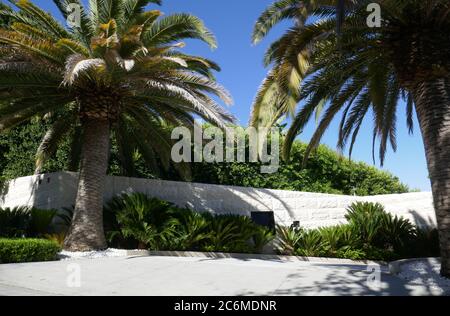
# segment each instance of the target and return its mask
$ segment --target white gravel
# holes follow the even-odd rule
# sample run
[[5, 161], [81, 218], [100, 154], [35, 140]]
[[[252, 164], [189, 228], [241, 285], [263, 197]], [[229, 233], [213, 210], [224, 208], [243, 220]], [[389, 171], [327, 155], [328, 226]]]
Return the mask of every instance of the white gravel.
[[125, 257], [129, 256], [132, 251], [133, 255], [137, 255], [141, 253], [145, 255], [145, 250], [135, 250], [129, 251], [131, 250], [118, 249], [110, 248], [103, 251], [80, 252], [76, 252], [60, 251], [59, 256], [60, 260], [66, 260], [89, 259], [95, 259], [109, 257]]
[[436, 258], [431, 258], [427, 259], [421, 259], [407, 262], [401, 265], [401, 271], [398, 276], [408, 281], [408, 283], [420, 285], [428, 287], [433, 293], [444, 295], [450, 295], [450, 279], [444, 278], [440, 276], [440, 259]]

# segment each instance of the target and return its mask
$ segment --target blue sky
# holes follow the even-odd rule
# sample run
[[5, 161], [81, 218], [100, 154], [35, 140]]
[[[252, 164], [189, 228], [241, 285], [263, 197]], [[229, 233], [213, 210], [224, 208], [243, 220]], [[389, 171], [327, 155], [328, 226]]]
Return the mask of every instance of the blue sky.
[[[217, 76], [219, 82], [229, 89], [236, 103], [229, 109], [239, 120], [242, 125], [247, 125], [251, 104], [257, 89], [267, 72], [262, 63], [264, 52], [268, 45], [281, 34], [290, 25], [286, 22], [274, 29], [266, 40], [256, 46], [252, 46], [250, 38], [253, 26], [258, 16], [273, 0], [163, 0], [163, 5], [159, 9], [166, 14], [181, 12], [188, 12], [200, 17], [216, 36], [220, 47], [212, 52], [205, 44], [192, 41], [187, 42], [186, 52], [211, 58], [220, 64], [222, 70]], [[398, 141], [399, 147], [396, 154], [389, 150], [384, 168], [396, 175], [413, 189], [419, 189], [425, 191], [430, 191], [430, 185], [420, 131], [416, 122], [414, 135], [410, 136], [406, 130], [405, 106], [401, 105], [398, 115]], [[372, 164], [371, 150], [372, 128], [371, 119], [369, 115], [361, 132], [353, 154], [353, 159], [360, 160]], [[337, 139], [338, 121], [336, 120], [326, 133], [322, 142], [335, 149]], [[34, 0], [34, 3], [53, 13], [57, 13], [54, 6], [50, 0]], [[312, 134], [316, 123], [312, 121], [299, 138], [304, 141], [308, 141]]]

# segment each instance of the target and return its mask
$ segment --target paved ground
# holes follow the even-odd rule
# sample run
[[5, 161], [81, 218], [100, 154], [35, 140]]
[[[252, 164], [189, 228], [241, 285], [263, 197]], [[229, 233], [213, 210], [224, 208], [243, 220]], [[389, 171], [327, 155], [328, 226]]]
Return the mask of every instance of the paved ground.
[[[302, 262], [287, 262], [258, 260], [158, 257], [143, 257], [125, 258], [121, 257], [89, 260], [64, 261], [40, 263], [0, 265], [0, 295], [146, 295], [197, 296], [213, 295], [222, 296], [247, 295], [431, 295], [440, 294], [427, 287], [407, 284], [400, 278], [381, 272], [381, 282], [376, 283], [376, 274], [367, 271], [367, 267], [347, 265], [326, 265], [322, 263]], [[81, 287], [72, 287], [78, 283], [77, 270], [80, 271]]]

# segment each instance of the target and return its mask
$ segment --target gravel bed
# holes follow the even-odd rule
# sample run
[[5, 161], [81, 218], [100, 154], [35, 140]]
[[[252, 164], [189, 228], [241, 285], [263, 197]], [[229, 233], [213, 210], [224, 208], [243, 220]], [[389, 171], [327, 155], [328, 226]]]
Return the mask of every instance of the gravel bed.
[[450, 295], [450, 279], [444, 278], [440, 276], [440, 260], [436, 258], [432, 258], [428, 259], [424, 259], [415, 261], [407, 262], [401, 265], [401, 271], [398, 276], [406, 280], [411, 284], [415, 284], [428, 287], [435, 293], [439, 293], [443, 295]]
[[[110, 257], [125, 257], [129, 256], [131, 251], [129, 250], [111, 248], [101, 251], [77, 252], [61, 251], [59, 254], [59, 260], [65, 260], [88, 259], [94, 259]], [[145, 252], [145, 250], [133, 250], [132, 252], [136, 254], [142, 253], [143, 255]]]

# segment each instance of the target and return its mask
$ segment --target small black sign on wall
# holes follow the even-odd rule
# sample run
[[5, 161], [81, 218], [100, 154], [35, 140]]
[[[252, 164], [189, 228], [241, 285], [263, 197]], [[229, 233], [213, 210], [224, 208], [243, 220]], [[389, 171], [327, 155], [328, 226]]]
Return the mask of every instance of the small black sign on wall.
[[275, 225], [274, 212], [251, 212], [251, 217], [254, 223], [268, 228], [272, 230], [275, 230]]

